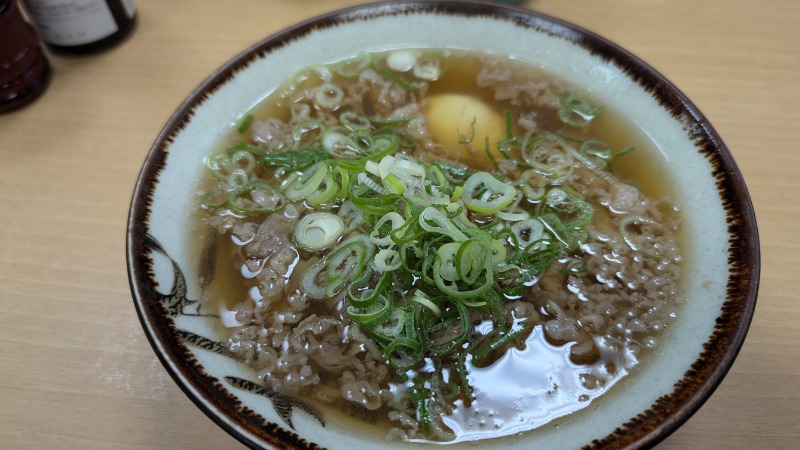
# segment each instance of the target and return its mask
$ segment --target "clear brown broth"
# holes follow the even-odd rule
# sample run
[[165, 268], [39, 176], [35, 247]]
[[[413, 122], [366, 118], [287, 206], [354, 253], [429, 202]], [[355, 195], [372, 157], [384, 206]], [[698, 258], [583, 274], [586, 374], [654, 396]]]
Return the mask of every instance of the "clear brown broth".
[[[601, 345], [601, 358], [593, 364], [579, 366], [569, 359], [569, 345], [554, 345], [545, 338], [539, 324], [527, 339], [526, 344], [510, 350], [490, 367], [472, 370], [476, 399], [470, 408], [459, 406], [445, 422], [458, 436], [457, 441], [509, 436], [540, 427], [581, 410], [604, 394], [636, 367], [636, 361], [625, 361]], [[604, 112], [592, 125], [591, 137], [606, 142], [611, 148], [621, 149], [632, 146], [637, 150], [613, 163], [614, 171], [620, 179], [627, 180], [639, 187], [649, 198], [674, 197], [670, 179], [661, 167], [668, 163], [651, 141], [625, 116], [607, 105], [602, 105]], [[227, 235], [209, 233], [204, 244], [197, 246], [198, 254], [215, 239], [214, 277], [203, 296], [207, 299], [205, 311], [212, 313], [233, 309], [240, 299], [251, 297], [257, 282], [243, 279], [240, 251]], [[443, 77], [432, 84], [429, 95], [449, 93], [468, 93], [499, 109], [504, 108], [494, 100], [490, 89], [476, 87], [473, 81], [481, 67], [481, 62], [468, 52], [453, 52], [449, 69]], [[367, 432], [360, 425], [364, 418], [342, 413], [342, 408], [322, 404], [329, 426], [348, 428], [359, 427], [360, 432]], [[288, 118], [287, 110], [268, 98], [250, 111], [257, 119], [269, 117]], [[376, 424], [367, 433], [380, 440], [392, 423], [379, 415], [370, 419]], [[242, 139], [234, 127], [216, 148], [223, 148]], [[579, 381], [588, 376], [603, 380], [595, 389], [588, 389]], [[219, 323], [220, 336], [228, 336], [231, 330]], [[540, 70], [520, 62], [512, 62], [528, 70]], [[681, 241], [682, 248], [686, 248], [685, 236]], [[652, 356], [645, 353], [638, 360]], [[530, 379], [538, 381], [531, 385]]]

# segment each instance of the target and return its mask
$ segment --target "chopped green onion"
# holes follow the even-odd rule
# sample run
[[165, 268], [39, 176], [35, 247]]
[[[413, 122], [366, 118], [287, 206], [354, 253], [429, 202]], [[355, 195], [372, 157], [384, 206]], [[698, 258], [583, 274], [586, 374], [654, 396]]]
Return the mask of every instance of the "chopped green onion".
[[527, 199], [535, 201], [542, 199], [546, 192], [546, 188], [545, 187], [548, 183], [544, 176], [534, 170], [527, 170], [522, 173], [520, 180], [525, 182], [521, 185], [520, 189]]
[[[393, 211], [385, 214], [376, 222], [370, 235], [370, 240], [377, 245], [382, 246], [386, 246], [394, 244], [392, 232], [400, 230], [405, 223], [405, 221], [401, 215]], [[393, 236], [396, 237], [402, 237], [402, 232], [401, 232]]]
[[491, 242], [484, 239], [469, 239], [459, 244], [455, 256], [455, 266], [458, 278], [468, 284], [473, 284], [484, 270], [489, 270], [492, 263], [492, 253]]
[[441, 245], [436, 251], [438, 259], [442, 262], [439, 268], [438, 275], [443, 279], [450, 282], [454, 282], [461, 279], [458, 268], [459, 262], [457, 259], [456, 255], [461, 244], [457, 242], [452, 242]]
[[514, 187], [499, 181], [487, 172], [479, 172], [470, 176], [463, 185], [463, 189], [461, 196], [465, 206], [470, 210], [484, 214], [493, 214], [508, 205], [514, 200], [516, 193]]
[[474, 117], [470, 125], [470, 133], [468, 136], [464, 136], [463, 138], [458, 140], [458, 144], [459, 143], [463, 145], [467, 145], [471, 143], [474, 138], [475, 132], [475, 124], [478, 118]]
[[330, 167], [324, 162], [316, 162], [309, 170], [305, 172], [293, 183], [289, 186], [285, 193], [289, 200], [295, 201], [309, 197], [314, 192], [320, 187], [328, 174]]
[[376, 60], [372, 62], [373, 68], [379, 73], [385, 77], [398, 85], [404, 89], [410, 92], [415, 93], [419, 93], [419, 88], [410, 83], [404, 79], [396, 73], [382, 66]]
[[507, 139], [514, 139], [513, 130], [513, 120], [512, 113], [510, 109], [504, 109], [505, 134]]
[[320, 106], [327, 109], [332, 109], [338, 106], [344, 97], [344, 93], [341, 87], [337, 85], [329, 83], [321, 85], [317, 91], [315, 97], [316, 103]]
[[436, 233], [448, 236], [455, 241], [459, 242], [467, 239], [466, 235], [446, 216], [437, 209], [433, 207], [426, 207], [419, 216], [419, 225], [425, 230], [432, 233]]
[[373, 326], [379, 324], [388, 318], [392, 310], [393, 306], [391, 298], [384, 295], [379, 295], [376, 300], [372, 305], [365, 307], [358, 307], [350, 305], [347, 309], [347, 314], [353, 321], [367, 327]]
[[372, 328], [371, 331], [380, 341], [385, 341], [390, 342], [399, 337], [404, 330], [406, 325], [405, 318], [405, 310], [398, 308], [391, 311], [386, 321]]
[[370, 286], [372, 282], [373, 272], [371, 268], [367, 265], [362, 273], [355, 277], [347, 289], [347, 296], [352, 306], [362, 308], [366, 307], [374, 303], [379, 294], [383, 294], [390, 280], [391, 272], [384, 273], [378, 280], [372, 288]]
[[414, 76], [421, 80], [434, 81], [438, 79], [441, 75], [442, 68], [441, 67], [441, 63], [436, 59], [429, 59], [418, 62], [413, 71]]
[[463, 345], [468, 338], [471, 330], [470, 323], [470, 314], [463, 302], [458, 301], [446, 296], [439, 296], [434, 298], [432, 303], [440, 305], [436, 309], [443, 308], [443, 312], [435, 314], [431, 311], [423, 311], [421, 321], [422, 341], [426, 349], [437, 355], [446, 355], [450, 354]]
[[367, 266], [367, 262], [374, 256], [375, 247], [369, 240], [362, 236], [356, 235], [342, 241], [326, 256], [308, 268], [301, 278], [301, 287], [311, 298], [318, 299], [330, 297], [339, 291], [346, 282], [361, 275]]
[[314, 142], [317, 138], [323, 134], [326, 129], [325, 125], [316, 120], [308, 120], [298, 124], [293, 128], [292, 133], [293, 140], [297, 143], [302, 144], [307, 144], [309, 141]]
[[609, 160], [612, 158], [612, 151], [604, 142], [593, 139], [587, 139], [580, 144], [578, 151], [590, 163], [591, 168], [603, 170], [607, 168]]
[[478, 298], [491, 288], [494, 280], [492, 271], [483, 267], [475, 278], [475, 282], [470, 285], [466, 285], [458, 282], [449, 282], [441, 277], [441, 266], [443, 262], [440, 258], [436, 258], [433, 262], [432, 270], [433, 280], [436, 286], [445, 294], [449, 296], [460, 300], [470, 306], [481, 306], [485, 304], [485, 301], [476, 301], [471, 299]]
[[310, 193], [306, 199], [306, 203], [311, 206], [318, 206], [324, 203], [330, 202], [336, 198], [340, 192], [340, 188], [334, 179], [332, 173], [326, 173], [318, 189]]
[[251, 114], [247, 114], [243, 119], [237, 129], [237, 132], [241, 134], [245, 132], [250, 126], [254, 118], [255, 117]]
[[393, 126], [404, 124], [412, 120], [412, 117], [402, 117], [394, 119], [382, 119], [374, 117], [370, 119], [373, 124], [379, 127], [395, 127]]
[[373, 261], [376, 270], [380, 272], [390, 272], [400, 268], [402, 265], [398, 251], [393, 249], [383, 249], [378, 251]]
[[567, 125], [578, 127], [585, 127], [601, 113], [600, 109], [592, 105], [586, 100], [575, 93], [571, 93], [561, 99], [561, 105], [558, 111], [558, 116], [561, 121]]
[[369, 130], [371, 126], [370, 120], [365, 116], [357, 114], [351, 111], [345, 111], [339, 116], [339, 120], [342, 125], [348, 129], [352, 131], [361, 130]]
[[511, 230], [516, 238], [518, 245], [523, 249], [532, 243], [538, 241], [543, 238], [544, 226], [540, 220], [530, 219], [517, 222], [511, 225]]
[[479, 364], [488, 356], [500, 348], [512, 342], [520, 339], [522, 335], [532, 328], [532, 326], [528, 321], [522, 322], [517, 326], [511, 330], [505, 333], [475, 353], [474, 360], [473, 360], [475, 364]]
[[208, 209], [214, 209], [219, 208], [225, 205], [228, 201], [230, 197], [235, 194], [229, 191], [220, 189], [216, 189], [205, 193], [201, 201], [202, 207]]
[[551, 213], [547, 213], [538, 217], [538, 219], [556, 239], [565, 245], [568, 250], [573, 250], [577, 245], [569, 229], [564, 224], [559, 217]]
[[385, 349], [385, 354], [391, 365], [400, 370], [407, 370], [415, 364], [423, 359], [422, 346], [419, 342], [410, 338], [401, 336], [392, 341]]
[[442, 313], [440, 308], [432, 301], [420, 290], [416, 290], [410, 300], [423, 306], [429, 310], [437, 317], [441, 316]]
[[499, 218], [511, 222], [516, 222], [526, 220], [531, 218], [530, 213], [524, 211], [516, 213], [507, 212], [503, 211], [498, 211], [495, 215]]
[[416, 52], [409, 50], [394, 50], [386, 58], [386, 63], [388, 68], [396, 72], [406, 72], [417, 66], [418, 56]]
[[281, 209], [286, 205], [286, 197], [275, 189], [271, 184], [260, 182], [254, 182], [246, 185], [237, 191], [228, 199], [227, 206], [235, 213], [248, 215], [253, 214], [263, 214], [272, 213]]
[[328, 129], [322, 133], [321, 141], [323, 149], [336, 156], [354, 156], [360, 154], [363, 150], [349, 134], [336, 129]]
[[359, 76], [361, 72], [368, 67], [371, 61], [371, 57], [364, 53], [362, 53], [354, 57], [340, 62], [335, 67], [336, 73], [345, 78], [355, 78]]
[[323, 149], [310, 147], [293, 150], [266, 154], [259, 159], [259, 162], [269, 167], [283, 167], [292, 170], [302, 170], [318, 162], [330, 160], [334, 157], [331, 154]]
[[341, 237], [344, 230], [344, 223], [340, 217], [328, 212], [317, 212], [306, 214], [295, 226], [293, 235], [294, 241], [298, 247], [311, 252], [317, 252], [330, 247]]
[[573, 149], [563, 140], [551, 134], [535, 137], [527, 136], [522, 145], [521, 154], [526, 163], [537, 173], [549, 178], [556, 178], [564, 175], [571, 170]]

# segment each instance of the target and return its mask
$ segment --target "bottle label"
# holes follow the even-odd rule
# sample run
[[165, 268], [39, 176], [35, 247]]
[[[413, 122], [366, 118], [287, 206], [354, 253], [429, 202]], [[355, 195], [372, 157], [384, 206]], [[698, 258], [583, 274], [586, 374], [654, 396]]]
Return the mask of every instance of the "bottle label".
[[118, 27], [107, 4], [102, 0], [25, 0], [25, 5], [36, 23], [43, 40], [51, 44], [69, 46], [87, 44], [109, 36], [117, 31]]

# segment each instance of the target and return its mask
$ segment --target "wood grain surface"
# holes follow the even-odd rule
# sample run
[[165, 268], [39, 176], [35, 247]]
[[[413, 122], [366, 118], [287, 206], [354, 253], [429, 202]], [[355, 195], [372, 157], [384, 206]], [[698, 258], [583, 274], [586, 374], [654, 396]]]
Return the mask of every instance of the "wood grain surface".
[[[141, 164], [161, 127], [186, 95], [217, 67], [254, 42], [292, 23], [357, 2], [345, 0], [137, 0], [140, 24], [131, 39], [111, 51], [94, 57], [71, 59], [52, 56], [54, 79], [44, 96], [28, 108], [0, 118], [0, 449], [234, 449], [243, 447], [202, 414], [171, 380], [145, 338], [132, 304], [125, 263], [125, 233], [130, 198]], [[661, 449], [800, 449], [800, 308], [797, 282], [800, 263], [800, 4], [794, 0], [757, 1], [753, 0], [530, 0], [523, 5], [583, 26], [629, 49], [673, 81], [708, 116], [731, 150], [748, 184], [760, 226], [762, 267], [759, 301], [750, 333], [733, 368], [711, 399], [681, 428], [657, 447]]]

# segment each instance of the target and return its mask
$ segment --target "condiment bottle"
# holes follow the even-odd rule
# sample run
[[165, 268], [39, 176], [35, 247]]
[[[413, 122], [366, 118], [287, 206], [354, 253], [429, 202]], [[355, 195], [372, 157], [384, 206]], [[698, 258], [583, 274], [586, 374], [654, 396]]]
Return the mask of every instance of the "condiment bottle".
[[22, 16], [15, 0], [0, 0], [0, 113], [4, 113], [21, 108], [40, 96], [49, 84], [51, 73], [49, 62], [40, 45], [39, 38], [35, 29]]
[[85, 55], [100, 52], [111, 48], [123, 41], [134, 30], [137, 17], [133, 0], [21, 0], [39, 31], [43, 40], [52, 52], [64, 55]]

